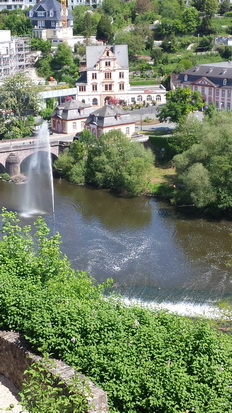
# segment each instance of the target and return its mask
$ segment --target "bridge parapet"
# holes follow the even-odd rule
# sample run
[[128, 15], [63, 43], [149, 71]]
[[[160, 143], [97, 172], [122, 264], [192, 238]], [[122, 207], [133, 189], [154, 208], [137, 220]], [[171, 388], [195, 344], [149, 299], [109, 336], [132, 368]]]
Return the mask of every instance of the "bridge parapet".
[[[38, 146], [37, 142], [33, 140], [28, 141], [20, 141], [20, 143], [15, 142], [9, 142], [9, 145], [5, 142], [0, 144], [0, 170], [3, 170], [9, 173], [12, 177], [12, 169], [7, 171], [7, 160], [14, 155], [18, 158], [18, 171], [20, 170], [20, 166], [23, 161], [29, 156], [35, 153], [36, 150], [43, 151], [48, 151], [47, 144], [45, 142]], [[58, 157], [60, 152], [62, 152], [62, 148], [60, 146], [60, 141], [59, 140], [50, 142], [50, 147], [51, 155], [53, 155], [53, 159]], [[17, 170], [16, 166], [13, 171]]]

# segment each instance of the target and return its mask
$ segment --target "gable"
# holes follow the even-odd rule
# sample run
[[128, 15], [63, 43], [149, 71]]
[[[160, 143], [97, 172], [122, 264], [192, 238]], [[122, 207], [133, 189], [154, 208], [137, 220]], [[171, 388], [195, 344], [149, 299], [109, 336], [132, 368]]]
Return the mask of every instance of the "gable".
[[192, 82], [192, 84], [197, 85], [206, 86], [213, 87], [217, 86], [215, 84], [205, 77], [202, 77], [202, 78], [195, 80], [197, 81]]
[[41, 5], [40, 5], [35, 9], [36, 13], [37, 11], [41, 11], [45, 12], [46, 11], [44, 7]]

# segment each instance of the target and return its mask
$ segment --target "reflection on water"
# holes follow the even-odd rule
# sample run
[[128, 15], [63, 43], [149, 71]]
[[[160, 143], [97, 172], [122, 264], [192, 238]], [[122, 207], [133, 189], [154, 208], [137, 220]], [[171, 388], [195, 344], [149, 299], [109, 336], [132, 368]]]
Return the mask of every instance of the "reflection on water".
[[[76, 269], [86, 270], [99, 281], [104, 281], [108, 276], [114, 278], [114, 288], [128, 298], [134, 298], [172, 305], [179, 303], [182, 307], [191, 303], [209, 305], [219, 298], [225, 297], [232, 294], [231, 268], [226, 265], [231, 255], [231, 242], [232, 222], [214, 222], [185, 216], [163, 203], [158, 202], [150, 198], [144, 198], [124, 199], [103, 191], [93, 190], [68, 184], [63, 181], [55, 180], [55, 202], [56, 230], [60, 232], [63, 242], [62, 248], [69, 258]], [[17, 210], [17, 194], [21, 186], [0, 183], [1, 198], [0, 206], [5, 206], [10, 209]], [[52, 229], [53, 217], [49, 215], [44, 218]]]

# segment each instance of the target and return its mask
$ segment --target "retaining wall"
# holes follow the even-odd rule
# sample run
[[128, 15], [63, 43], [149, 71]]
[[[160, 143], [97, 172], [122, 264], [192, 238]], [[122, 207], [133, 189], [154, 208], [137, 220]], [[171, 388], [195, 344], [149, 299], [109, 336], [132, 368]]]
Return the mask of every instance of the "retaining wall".
[[[7, 378], [20, 390], [22, 389], [22, 385], [24, 372], [33, 362], [41, 360], [41, 357], [35, 355], [28, 350], [28, 344], [19, 333], [13, 332], [0, 331], [0, 374], [3, 374]], [[88, 399], [89, 408], [87, 413], [105, 413], [109, 412], [106, 393], [83, 375], [79, 374], [80, 379], [85, 379], [90, 389], [91, 395]], [[60, 379], [64, 381], [66, 385], [74, 376], [74, 369], [63, 362], [59, 360], [53, 360], [55, 364], [56, 368], [51, 371], [55, 374], [58, 375]]]

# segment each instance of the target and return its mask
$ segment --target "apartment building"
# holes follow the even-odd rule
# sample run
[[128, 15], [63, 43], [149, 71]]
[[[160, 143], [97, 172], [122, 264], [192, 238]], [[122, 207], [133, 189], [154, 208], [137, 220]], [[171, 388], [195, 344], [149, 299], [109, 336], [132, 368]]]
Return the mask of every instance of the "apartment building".
[[20, 71], [25, 71], [30, 65], [30, 39], [21, 37], [11, 37], [11, 30], [0, 30], [0, 82], [4, 78], [8, 76], [12, 75]]

